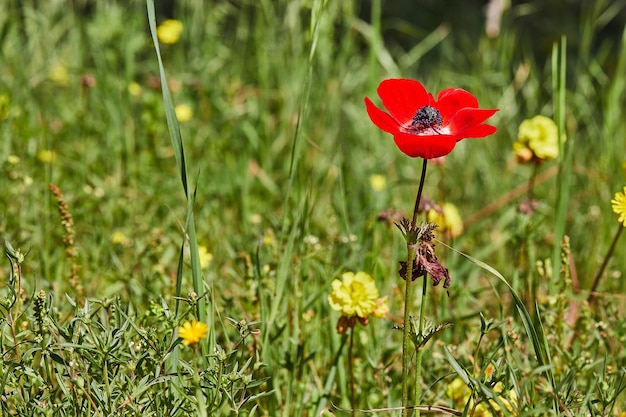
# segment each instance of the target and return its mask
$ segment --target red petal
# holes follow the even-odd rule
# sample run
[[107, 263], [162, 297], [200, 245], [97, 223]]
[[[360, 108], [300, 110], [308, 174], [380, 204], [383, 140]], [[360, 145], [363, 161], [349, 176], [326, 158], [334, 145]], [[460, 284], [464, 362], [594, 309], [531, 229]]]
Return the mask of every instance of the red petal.
[[444, 122], [444, 125], [453, 117], [456, 112], [463, 108], [469, 107], [470, 108], [478, 108], [478, 101], [472, 94], [462, 89], [455, 88], [451, 88], [442, 91], [439, 93], [436, 105], [435, 105], [440, 112]]
[[399, 126], [397, 122], [389, 115], [373, 104], [373, 103], [370, 99], [366, 97], [365, 101], [367, 112], [370, 118], [375, 125], [382, 130], [389, 133], [394, 134], [399, 132]]
[[455, 113], [450, 121], [449, 126], [451, 133], [458, 136], [460, 139], [468, 137], [464, 132], [481, 124], [499, 110], [497, 109], [464, 108]]
[[405, 133], [394, 134], [394, 140], [399, 149], [404, 153], [412, 157], [420, 157], [426, 159], [430, 159], [440, 157], [446, 155], [452, 151], [456, 144], [456, 138], [451, 135], [417, 135]]
[[482, 138], [490, 135], [496, 132], [497, 128], [494, 126], [486, 124], [480, 124], [482, 125], [475, 126], [468, 129], [464, 130], [461, 136], [456, 139], [459, 140], [466, 138]]
[[388, 79], [381, 82], [377, 90], [384, 106], [398, 123], [403, 124], [410, 122], [418, 110], [432, 101], [432, 97], [426, 90], [420, 82], [414, 80], [404, 79]]

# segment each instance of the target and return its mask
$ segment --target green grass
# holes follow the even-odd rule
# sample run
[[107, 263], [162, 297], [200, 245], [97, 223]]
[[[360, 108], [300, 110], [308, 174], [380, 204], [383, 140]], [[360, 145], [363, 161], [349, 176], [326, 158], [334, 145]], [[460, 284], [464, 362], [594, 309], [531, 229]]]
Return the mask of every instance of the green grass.
[[[505, 10], [501, 34], [490, 40], [480, 26], [443, 25], [435, 29], [388, 16], [388, 3], [356, 1], [178, 1], [175, 16], [185, 24], [180, 42], [159, 47], [174, 106], [188, 104], [194, 118], [179, 125], [187, 173], [181, 174], [182, 161], [169, 104], [164, 100], [144, 2], [100, 2], [88, 13], [60, 2], [12, 2], [0, 17], [0, 170], [0, 235], [25, 256], [18, 274], [8, 259], [0, 265], [1, 415], [120, 416], [239, 415], [288, 416], [349, 415], [350, 395], [347, 341], [334, 330], [339, 316], [327, 303], [330, 283], [346, 271], [366, 271], [375, 278], [381, 294], [389, 296], [390, 317], [355, 328], [353, 368], [357, 382], [356, 405], [360, 410], [400, 406], [402, 333], [392, 326], [402, 318], [404, 284], [396, 272], [407, 251], [398, 229], [376, 220], [380, 211], [392, 207], [410, 217], [422, 162], [405, 157], [367, 118], [363, 97], [376, 98], [376, 84], [386, 77], [420, 79], [431, 92], [458, 86], [476, 94], [482, 107], [501, 109], [492, 119], [499, 132], [488, 138], [463, 140], [441, 166], [429, 167], [424, 194], [430, 198], [455, 203], [464, 219], [474, 218], [459, 238], [441, 241], [491, 267], [501, 278], [440, 244], [436, 251], [453, 276], [449, 296], [440, 288], [429, 288], [426, 316], [432, 322], [454, 324], [436, 335], [424, 351], [422, 404], [464, 409], [445, 393], [458, 373], [477, 398], [493, 398], [496, 381], [518, 393], [518, 415], [618, 415], [626, 410], [626, 328], [623, 322], [626, 262], [624, 243], [619, 241], [591, 308], [585, 303], [589, 288], [619, 226], [609, 201], [626, 183], [624, 170], [626, 126], [622, 116], [626, 86], [626, 40], [619, 2], [595, 2], [568, 31], [563, 83], [557, 82], [559, 41], [525, 27], [529, 17], [543, 18], [539, 1]], [[533, 168], [515, 164], [511, 148], [520, 122], [538, 113], [563, 121], [569, 155], [540, 167], [539, 172], [572, 168], [566, 181], [554, 173], [534, 189], [541, 206], [530, 220], [517, 212], [518, 196], [480, 218], [472, 215], [529, 180]], [[212, 335], [198, 346], [183, 347], [174, 335], [178, 324], [206, 315]], [[61, 188], [73, 220], [76, 258], [66, 256], [65, 232], [49, 183]], [[548, 264], [561, 263], [560, 233], [570, 237], [572, 273], [553, 273]], [[369, 184], [373, 173], [386, 176], [387, 188], [375, 192]], [[214, 255], [210, 264], [201, 269], [198, 245]], [[572, 310], [582, 317], [574, 330], [566, 321]], [[78, 263], [78, 284], [70, 281], [72, 262]], [[42, 162], [44, 149], [54, 151], [54, 161]], [[142, 87], [136, 96], [128, 91], [132, 82]], [[484, 376], [489, 363], [496, 367], [491, 379]], [[557, 210], [560, 195], [566, 204]]]

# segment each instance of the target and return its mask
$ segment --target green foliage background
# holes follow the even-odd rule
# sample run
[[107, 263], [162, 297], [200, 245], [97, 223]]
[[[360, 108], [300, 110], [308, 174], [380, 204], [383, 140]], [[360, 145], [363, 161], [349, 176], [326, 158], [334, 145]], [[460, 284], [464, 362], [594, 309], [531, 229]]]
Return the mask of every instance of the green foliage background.
[[[624, 374], [624, 325], [618, 317], [624, 306], [625, 246], [619, 244], [603, 279], [598, 307], [592, 311], [582, 302], [619, 226], [609, 200], [624, 186], [626, 57], [625, 2], [602, 1], [546, 7], [538, 0], [506, 8], [498, 37], [486, 37], [480, 3], [442, 12], [428, 1], [417, 11], [398, 11], [394, 2], [327, 1], [177, 1], [173, 13], [185, 26], [180, 42], [160, 47], [175, 104], [189, 104], [194, 118], [181, 126], [192, 190], [196, 186], [195, 216], [198, 243], [214, 255], [203, 279], [215, 302], [217, 343], [236, 351], [238, 331], [227, 318], [254, 322], [260, 333], [238, 353], [241, 364], [251, 357], [260, 363], [257, 375], [268, 395], [259, 399], [258, 413], [265, 415], [314, 415], [332, 403], [349, 408], [344, 358], [338, 354], [342, 341], [335, 331], [337, 316], [325, 302], [332, 281], [345, 271], [366, 271], [376, 278], [381, 294], [390, 295], [391, 320], [376, 320], [357, 332], [360, 409], [398, 405], [400, 336], [391, 326], [402, 314], [402, 284], [396, 268], [404, 254], [402, 238], [395, 228], [376, 220], [379, 212], [391, 207], [409, 215], [422, 164], [399, 153], [390, 137], [374, 127], [365, 114], [363, 97], [376, 97], [376, 85], [388, 76], [418, 79], [432, 92], [455, 86], [472, 91], [483, 107], [501, 109], [491, 120], [499, 130], [492, 138], [462, 141], [441, 166], [430, 167], [425, 192], [432, 200], [453, 202], [466, 219], [528, 181], [533, 168], [515, 164], [511, 149], [520, 121], [538, 114], [555, 116], [551, 50], [562, 34], [538, 29], [558, 20], [568, 43], [565, 125], [573, 156], [569, 205], [565, 217], [577, 287], [540, 273], [535, 264], [552, 258], [558, 181], [554, 174], [535, 188], [540, 207], [530, 220], [516, 212], [520, 197], [475, 220], [450, 245], [498, 269], [535, 312], [535, 300], [551, 347], [560, 359], [556, 370], [568, 409], [602, 414], [599, 379], [613, 386]], [[134, 322], [143, 323], [158, 305], [174, 306], [178, 258], [187, 208], [166, 126], [157, 66], [143, 2], [50, 2], [11, 1], [0, 17], [0, 136], [0, 235], [28, 254], [22, 270], [25, 308], [38, 290], [45, 290], [60, 322], [78, 314], [68, 299], [116, 304]], [[507, 290], [466, 259], [438, 247], [454, 280], [449, 295], [439, 288], [430, 291], [429, 316], [433, 321], [454, 323], [453, 330], [442, 332], [425, 357], [426, 403], [448, 402], [444, 393], [453, 371], [440, 346], [452, 346], [455, 359], [470, 369], [472, 360], [497, 363], [507, 382], [515, 375], [531, 415], [533, 401], [544, 397], [534, 359], [524, 344]], [[68, 282], [70, 267], [64, 254], [62, 225], [48, 185], [52, 182], [62, 189], [75, 223], [81, 293]], [[584, 338], [570, 350], [566, 348], [573, 331], [564, 324], [563, 312], [573, 304], [584, 318]], [[477, 354], [481, 315], [505, 321]], [[155, 338], [165, 344], [183, 313], [155, 330]], [[370, 189], [370, 176], [384, 174], [389, 186], [380, 192]], [[10, 264], [0, 265], [1, 291], [8, 294]], [[193, 289], [189, 268], [184, 267], [182, 298]], [[38, 156], [42, 150], [53, 150], [57, 158], [46, 164]], [[3, 349], [11, 345], [4, 318]], [[31, 312], [22, 317], [26, 328], [35, 322]], [[132, 82], [142, 87], [138, 96], [128, 92]], [[116, 231], [127, 238], [121, 242], [111, 241]], [[557, 160], [539, 168], [546, 171], [560, 164]], [[168, 12], [157, 3], [160, 22]], [[473, 25], [458, 22], [468, 12]]]

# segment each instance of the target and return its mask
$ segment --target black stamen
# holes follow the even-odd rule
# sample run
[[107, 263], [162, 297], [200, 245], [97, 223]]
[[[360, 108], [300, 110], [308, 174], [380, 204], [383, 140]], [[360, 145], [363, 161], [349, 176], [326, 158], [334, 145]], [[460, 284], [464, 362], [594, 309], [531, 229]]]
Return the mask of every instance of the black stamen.
[[440, 126], [443, 122], [442, 117], [437, 109], [431, 106], [427, 105], [418, 110], [412, 120], [411, 124], [415, 129], [420, 130], [424, 130], [430, 128], [436, 128]]

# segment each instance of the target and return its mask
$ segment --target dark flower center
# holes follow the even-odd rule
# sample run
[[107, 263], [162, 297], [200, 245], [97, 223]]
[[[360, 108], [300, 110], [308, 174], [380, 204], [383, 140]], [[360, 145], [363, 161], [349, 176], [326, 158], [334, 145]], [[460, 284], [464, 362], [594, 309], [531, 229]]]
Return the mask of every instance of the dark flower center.
[[434, 107], [427, 105], [418, 110], [415, 115], [412, 119], [411, 125], [418, 131], [425, 130], [431, 128], [436, 128], [442, 125], [443, 121], [442, 117], [439, 111]]

